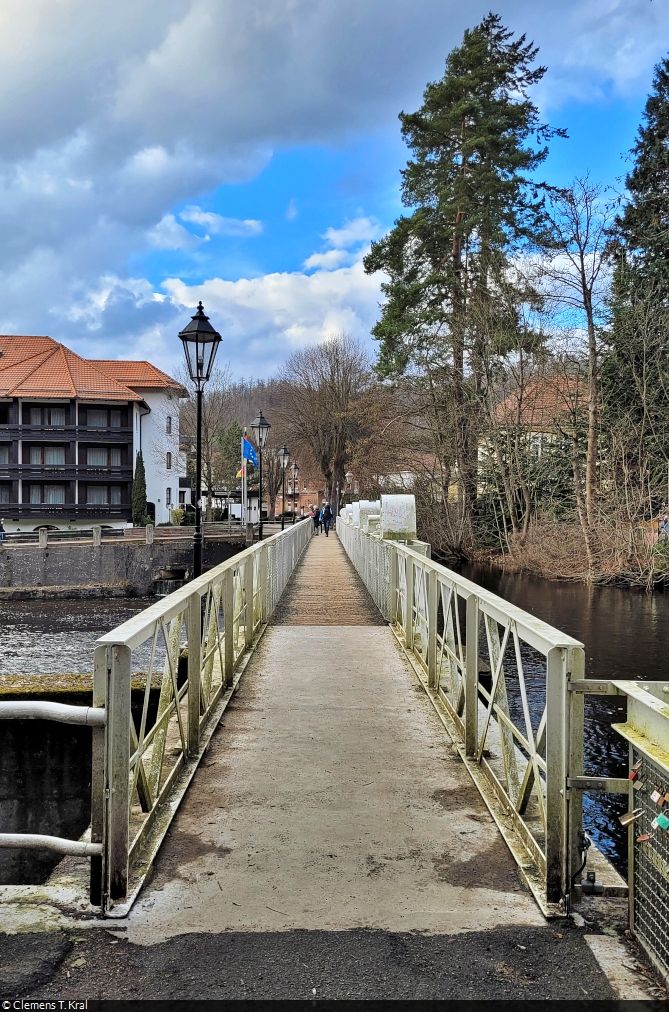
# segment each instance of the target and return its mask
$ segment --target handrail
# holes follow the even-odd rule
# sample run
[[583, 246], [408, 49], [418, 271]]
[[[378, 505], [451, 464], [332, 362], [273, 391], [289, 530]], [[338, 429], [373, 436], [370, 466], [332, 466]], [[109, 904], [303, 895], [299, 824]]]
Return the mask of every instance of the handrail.
[[79, 706], [46, 701], [5, 701], [0, 703], [0, 719], [47, 719], [70, 724], [92, 726], [105, 726], [107, 719], [107, 711], [101, 707]]
[[424, 555], [422, 543], [394, 541], [354, 526], [352, 515], [337, 517], [337, 533], [354, 566], [403, 647], [469, 769], [538, 902], [547, 914], [565, 910], [570, 902], [572, 869], [578, 868], [578, 833], [582, 824], [582, 794], [567, 785], [583, 774], [583, 696], [569, 691], [570, 680], [584, 678], [584, 652], [582, 643]]

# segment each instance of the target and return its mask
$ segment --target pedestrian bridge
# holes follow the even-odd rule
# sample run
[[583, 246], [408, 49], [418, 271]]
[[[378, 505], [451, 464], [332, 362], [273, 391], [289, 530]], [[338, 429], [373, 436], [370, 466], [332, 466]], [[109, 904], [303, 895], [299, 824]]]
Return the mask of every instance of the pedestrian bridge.
[[[583, 791], [631, 792], [630, 781], [583, 775], [584, 694], [626, 693], [631, 703], [660, 713], [655, 684], [586, 681], [583, 645], [430, 559], [428, 546], [411, 538], [388, 540], [374, 521], [357, 522], [346, 509], [328, 539], [304, 521], [251, 547], [142, 612], [97, 641], [92, 707], [0, 703], [1, 718], [36, 717], [91, 724], [93, 737], [92, 818], [90, 832], [80, 841], [0, 834], [0, 846], [51, 847], [67, 857], [37, 898], [69, 915], [123, 920], [142, 942], [191, 931], [377, 928], [449, 932], [506, 924], [533, 925], [566, 913], [581, 893]], [[592, 846], [587, 860], [605, 894], [623, 895], [627, 885]], [[30, 900], [30, 887], [0, 887], [0, 899]], [[621, 730], [638, 750], [650, 739], [639, 731], [635, 745], [631, 716]], [[81, 871], [90, 869], [89, 895], [81, 891]]]

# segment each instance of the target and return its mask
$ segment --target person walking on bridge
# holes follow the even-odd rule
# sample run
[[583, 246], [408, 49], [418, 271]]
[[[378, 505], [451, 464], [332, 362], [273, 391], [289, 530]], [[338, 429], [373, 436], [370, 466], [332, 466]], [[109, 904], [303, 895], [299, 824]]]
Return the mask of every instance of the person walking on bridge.
[[0, 519], [0, 543], [1, 545], [4, 540], [5, 534], [4, 523], [4, 519]]
[[332, 507], [324, 499], [321, 514], [322, 522], [327, 538], [329, 535], [329, 529], [331, 525], [333, 517]]
[[319, 529], [321, 521], [321, 513], [317, 504], [312, 507], [312, 511], [311, 515], [313, 519], [314, 527], [314, 532], [317, 536], [319, 533]]

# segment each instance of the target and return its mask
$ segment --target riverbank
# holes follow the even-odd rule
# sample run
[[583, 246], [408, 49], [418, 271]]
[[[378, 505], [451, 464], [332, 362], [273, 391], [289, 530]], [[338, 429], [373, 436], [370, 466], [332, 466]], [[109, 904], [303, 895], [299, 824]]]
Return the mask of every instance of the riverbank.
[[635, 587], [648, 590], [669, 585], [669, 540], [658, 541], [654, 525], [646, 524], [624, 530], [603, 528], [597, 530], [593, 539], [594, 549], [593, 565], [589, 566], [585, 540], [579, 524], [546, 521], [532, 525], [525, 536], [510, 538], [507, 550], [503, 552], [493, 549], [483, 549], [472, 552], [471, 562], [491, 566], [510, 573], [527, 573], [549, 580], [579, 582], [603, 586], [608, 585]]

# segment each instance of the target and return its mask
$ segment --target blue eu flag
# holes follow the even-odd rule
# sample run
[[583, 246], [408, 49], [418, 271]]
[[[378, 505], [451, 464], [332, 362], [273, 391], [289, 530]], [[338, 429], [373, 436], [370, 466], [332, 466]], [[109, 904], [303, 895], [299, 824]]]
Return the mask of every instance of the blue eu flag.
[[251, 461], [256, 468], [258, 467], [258, 461], [255, 449], [248, 439], [244, 438], [243, 443], [243, 458]]

